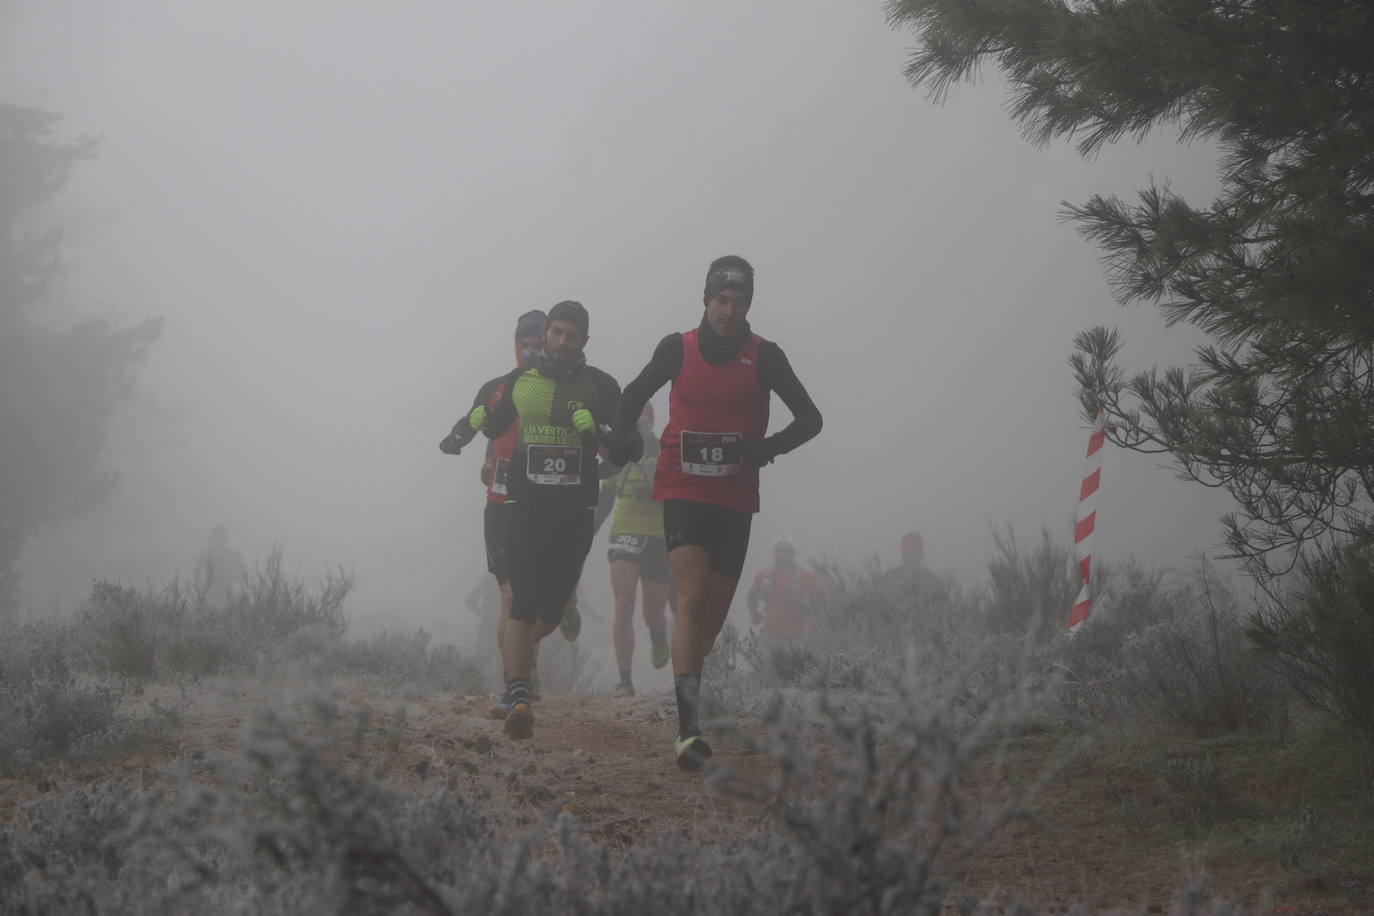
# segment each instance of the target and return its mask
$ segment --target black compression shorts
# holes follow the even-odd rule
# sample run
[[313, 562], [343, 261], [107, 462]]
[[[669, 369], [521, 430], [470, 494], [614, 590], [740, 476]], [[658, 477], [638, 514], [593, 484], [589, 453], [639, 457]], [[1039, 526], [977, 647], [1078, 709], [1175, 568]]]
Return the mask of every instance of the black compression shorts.
[[510, 580], [509, 541], [511, 510], [511, 504], [487, 501], [484, 513], [484, 537], [488, 570], [496, 579], [499, 584], [504, 584]]
[[738, 580], [742, 574], [747, 554], [753, 514], [713, 504], [689, 500], [668, 499], [663, 502], [666, 546], [669, 553], [682, 546], [698, 546], [704, 548], [709, 556], [711, 573], [730, 579]]
[[563, 506], [542, 506], [536, 503], [517, 502], [512, 504], [509, 559], [512, 596], [511, 618], [528, 623], [542, 621], [551, 626], [557, 626], [576, 587], [593, 540], [593, 509], [574, 504]]
[[640, 575], [651, 582], [666, 583], [670, 577], [665, 539], [656, 536], [623, 534], [613, 537], [608, 553], [609, 561], [625, 560], [636, 563], [640, 569]]

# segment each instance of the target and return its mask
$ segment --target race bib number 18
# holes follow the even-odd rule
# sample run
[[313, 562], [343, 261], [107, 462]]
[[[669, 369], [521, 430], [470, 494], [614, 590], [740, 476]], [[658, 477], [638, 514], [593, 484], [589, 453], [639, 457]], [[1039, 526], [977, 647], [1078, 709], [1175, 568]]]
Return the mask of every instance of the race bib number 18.
[[740, 473], [742, 465], [742, 457], [739, 447], [742, 435], [738, 433], [701, 433], [684, 431], [681, 435], [682, 470], [687, 473], [702, 476], [727, 476]]
[[569, 486], [581, 484], [581, 461], [582, 449], [576, 446], [530, 445], [527, 449], [527, 465], [526, 476], [534, 484], [554, 486]]

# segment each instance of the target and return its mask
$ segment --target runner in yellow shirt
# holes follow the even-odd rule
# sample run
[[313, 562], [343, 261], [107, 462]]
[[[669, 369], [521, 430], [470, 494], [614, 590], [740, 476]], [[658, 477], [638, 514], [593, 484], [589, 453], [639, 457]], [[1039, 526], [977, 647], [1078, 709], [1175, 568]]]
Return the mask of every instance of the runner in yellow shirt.
[[615, 602], [614, 645], [621, 680], [614, 690], [616, 696], [635, 696], [631, 670], [635, 643], [634, 620], [637, 587], [642, 591], [643, 615], [651, 637], [651, 660], [654, 668], [664, 668], [670, 657], [665, 621], [670, 575], [664, 536], [662, 504], [652, 498], [653, 475], [658, 451], [658, 441], [653, 429], [653, 406], [646, 402], [639, 421], [639, 430], [645, 444], [645, 454], [641, 460], [627, 464], [614, 481], [616, 500], [611, 523], [609, 557], [611, 581]]

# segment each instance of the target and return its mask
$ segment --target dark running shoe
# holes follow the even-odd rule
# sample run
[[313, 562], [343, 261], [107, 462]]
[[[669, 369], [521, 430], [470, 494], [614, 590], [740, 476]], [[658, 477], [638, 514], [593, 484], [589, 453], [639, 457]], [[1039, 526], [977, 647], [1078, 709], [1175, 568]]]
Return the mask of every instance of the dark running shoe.
[[508, 713], [505, 718], [504, 729], [507, 735], [514, 739], [532, 739], [534, 718], [532, 710], [528, 702], [518, 701], [511, 705]]
[[651, 663], [655, 669], [662, 669], [667, 665], [670, 659], [670, 646], [666, 634], [651, 635]]
[[684, 738], [679, 736], [675, 741], [676, 761], [678, 766], [685, 770], [697, 770], [712, 756], [712, 749], [706, 741], [699, 735]]

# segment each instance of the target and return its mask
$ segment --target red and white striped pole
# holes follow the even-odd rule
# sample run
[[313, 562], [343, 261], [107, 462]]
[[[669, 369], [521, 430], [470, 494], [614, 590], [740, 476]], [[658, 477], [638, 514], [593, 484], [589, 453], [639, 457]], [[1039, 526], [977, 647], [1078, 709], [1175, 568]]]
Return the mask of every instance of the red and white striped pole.
[[1082, 585], [1069, 613], [1067, 628], [1071, 633], [1088, 618], [1091, 609], [1090, 585], [1091, 581], [1092, 541], [1096, 521], [1095, 498], [1101, 482], [1101, 455], [1105, 440], [1105, 410], [1100, 408], [1089, 439], [1081, 485], [1074, 534], [1075, 548]]

